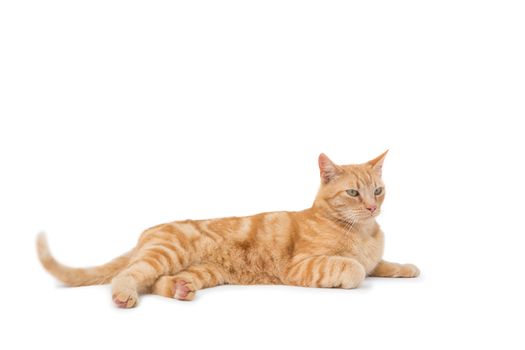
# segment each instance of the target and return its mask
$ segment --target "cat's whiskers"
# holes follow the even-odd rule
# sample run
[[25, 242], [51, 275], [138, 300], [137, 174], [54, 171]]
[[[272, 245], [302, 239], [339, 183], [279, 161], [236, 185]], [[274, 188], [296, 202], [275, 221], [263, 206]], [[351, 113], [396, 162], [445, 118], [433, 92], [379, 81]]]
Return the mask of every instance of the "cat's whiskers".
[[345, 233], [343, 234], [347, 235], [349, 234], [354, 226], [358, 221], [359, 219], [354, 210], [347, 210], [345, 211], [340, 212], [340, 213], [343, 218], [342, 222], [345, 222], [343, 229]]
[[353, 215], [348, 223], [347, 227], [345, 231], [345, 235], [349, 234], [351, 231], [356, 221], [356, 219]]
[[381, 213], [381, 210], [379, 208], [375, 211], [372, 213], [367, 209], [362, 209], [358, 208], [360, 209], [351, 209], [350, 212], [356, 216], [365, 218], [376, 217]]
[[354, 225], [357, 221], [358, 220], [357, 217], [353, 217], [352, 222], [351, 220], [351, 225], [350, 225], [346, 234], [349, 234], [351, 231]]

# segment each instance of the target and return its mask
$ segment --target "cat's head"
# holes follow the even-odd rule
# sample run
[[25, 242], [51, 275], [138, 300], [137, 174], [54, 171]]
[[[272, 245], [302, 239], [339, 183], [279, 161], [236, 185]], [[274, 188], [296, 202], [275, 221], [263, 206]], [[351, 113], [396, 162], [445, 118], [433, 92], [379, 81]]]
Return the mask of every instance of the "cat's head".
[[333, 162], [324, 154], [319, 155], [319, 164], [321, 179], [321, 186], [318, 193], [315, 204], [326, 209], [334, 216], [345, 221], [353, 222], [366, 220], [378, 216], [385, 196], [385, 191], [384, 184], [381, 177], [383, 162], [388, 150], [376, 158], [363, 164], [349, 165], [338, 165]]

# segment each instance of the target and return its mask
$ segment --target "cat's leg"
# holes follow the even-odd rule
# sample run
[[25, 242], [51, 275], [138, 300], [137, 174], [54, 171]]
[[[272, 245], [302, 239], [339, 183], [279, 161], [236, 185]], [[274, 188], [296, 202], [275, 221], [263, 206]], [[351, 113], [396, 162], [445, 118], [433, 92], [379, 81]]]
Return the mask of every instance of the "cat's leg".
[[197, 290], [211, 287], [223, 284], [228, 283], [229, 279], [228, 274], [224, 269], [216, 265], [207, 263], [205, 264], [192, 265], [176, 274], [169, 276], [162, 276], [154, 283], [151, 293], [181, 300], [193, 300], [194, 297]]
[[385, 261], [381, 261], [376, 267], [370, 274], [370, 276], [377, 277], [403, 277], [408, 278], [415, 277], [419, 276], [420, 272], [416, 266], [412, 264], [402, 264], [389, 262]]
[[129, 308], [135, 306], [138, 300], [138, 294], [149, 290], [150, 288], [160, 276], [182, 270], [188, 264], [189, 258], [189, 253], [179, 248], [173, 244], [164, 244], [164, 246], [160, 245], [153, 245], [142, 248], [139, 252], [137, 252], [128, 267], [120, 272], [111, 282], [113, 300], [118, 307], [125, 308]]
[[338, 256], [318, 255], [319, 256], [301, 257], [296, 257], [290, 265], [285, 280], [287, 284], [309, 287], [338, 287], [347, 289], [356, 288], [364, 279], [366, 275], [364, 267], [354, 259], [347, 257]]

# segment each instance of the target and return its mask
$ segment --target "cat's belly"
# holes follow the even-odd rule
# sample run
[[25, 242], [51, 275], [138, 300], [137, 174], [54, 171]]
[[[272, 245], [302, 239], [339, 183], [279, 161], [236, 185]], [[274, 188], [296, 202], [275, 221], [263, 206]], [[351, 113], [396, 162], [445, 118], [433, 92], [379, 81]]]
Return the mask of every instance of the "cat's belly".
[[273, 250], [261, 244], [244, 242], [224, 242], [222, 246], [206, 255], [205, 260], [214, 264], [222, 268], [228, 275], [231, 284], [281, 284], [280, 272], [283, 268], [283, 261], [282, 257], [278, 255], [278, 250]]

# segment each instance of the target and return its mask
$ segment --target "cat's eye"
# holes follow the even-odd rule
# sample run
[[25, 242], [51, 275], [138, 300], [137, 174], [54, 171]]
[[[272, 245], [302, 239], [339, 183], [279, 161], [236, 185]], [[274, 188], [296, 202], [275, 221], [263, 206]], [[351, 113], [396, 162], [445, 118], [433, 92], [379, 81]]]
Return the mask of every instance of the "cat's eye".
[[383, 192], [383, 187], [379, 187], [375, 189], [374, 194], [377, 196], [381, 195]]
[[359, 196], [359, 192], [357, 190], [353, 189], [350, 189], [346, 191], [348, 195], [353, 196], [351, 197], [355, 197]]

